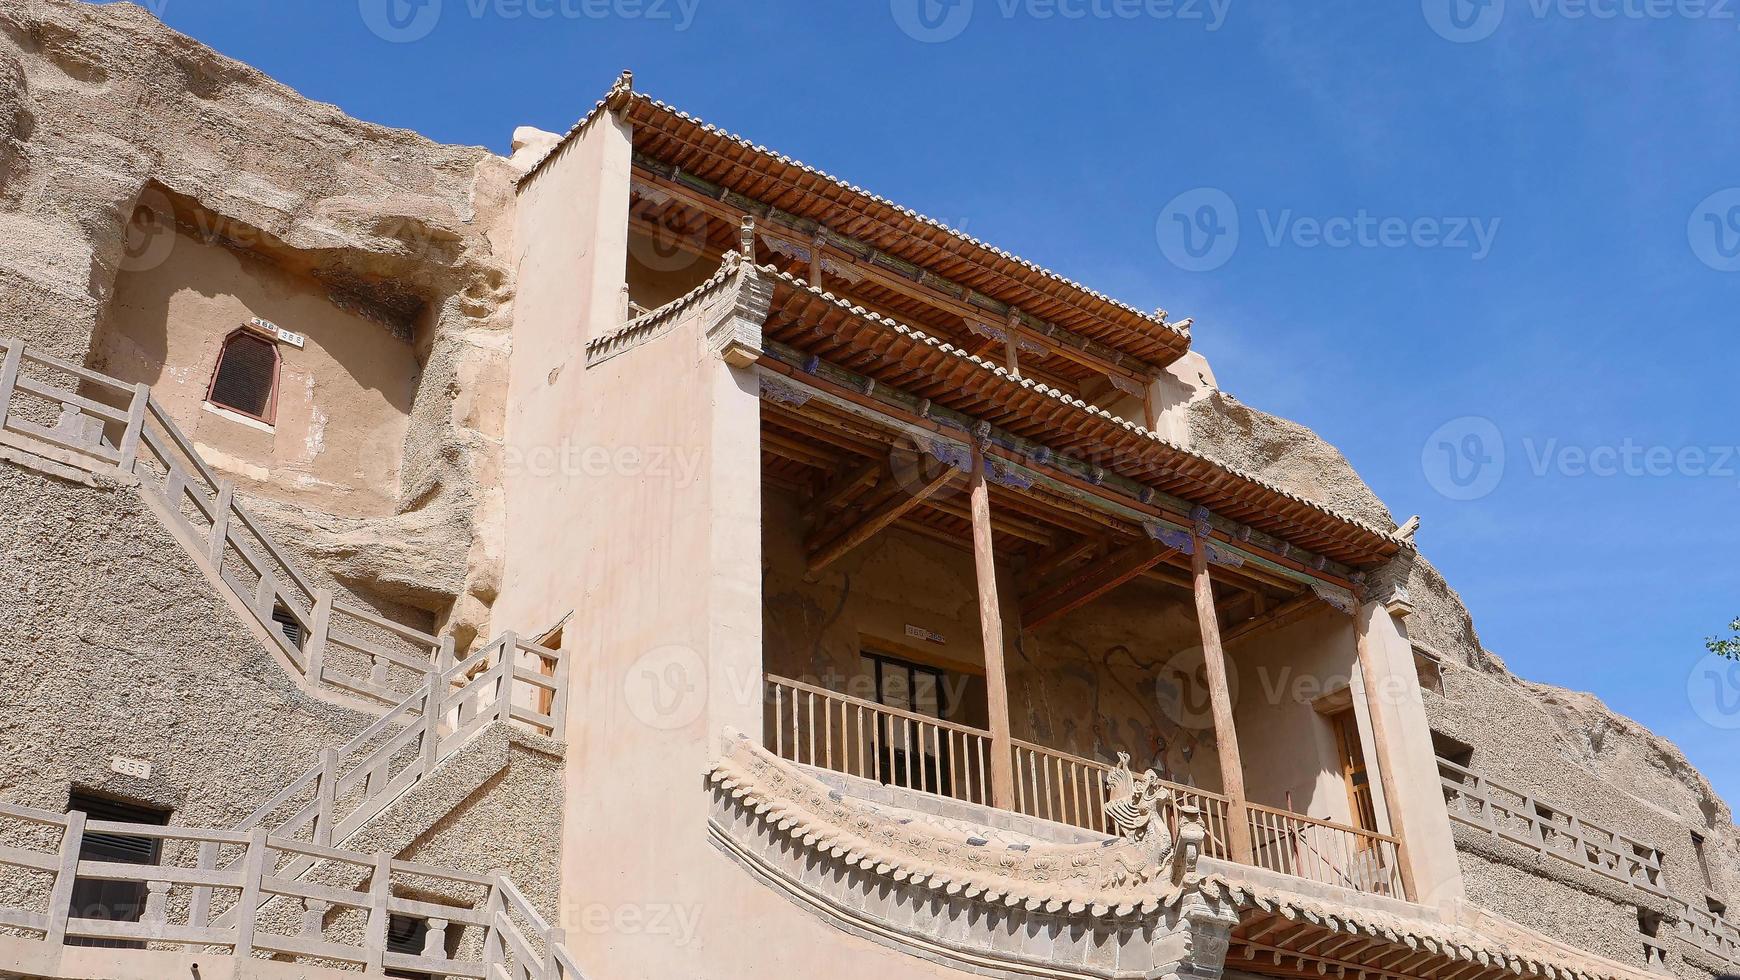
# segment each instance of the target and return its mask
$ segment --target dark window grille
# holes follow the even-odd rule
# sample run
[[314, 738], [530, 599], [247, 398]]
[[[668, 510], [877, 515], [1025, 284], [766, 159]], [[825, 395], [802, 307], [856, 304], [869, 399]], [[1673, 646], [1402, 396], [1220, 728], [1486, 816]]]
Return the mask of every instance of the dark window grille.
[[298, 650], [304, 649], [306, 636], [303, 626], [283, 604], [275, 606], [272, 615], [272, 619], [288, 642]]
[[223, 344], [207, 398], [213, 404], [271, 424], [275, 422], [276, 395], [280, 361], [276, 343], [247, 330], [232, 333]]
[[[112, 881], [75, 878], [70, 905], [70, 915], [74, 917], [126, 922], [140, 921], [148, 891], [143, 881]], [[147, 865], [156, 865], [160, 859], [161, 840], [128, 835], [86, 832], [81, 843], [80, 860]], [[166, 825], [170, 815], [168, 811], [111, 799], [75, 790], [69, 800], [68, 810], [86, 813], [87, 820], [157, 825]], [[110, 948], [144, 948], [145, 943], [128, 940], [68, 938], [67, 945]]]
[[[395, 953], [422, 957], [429, 929], [428, 922], [424, 919], [394, 914], [389, 917], [387, 936], [387, 951]], [[432, 980], [431, 974], [421, 972], [387, 969], [385, 975], [403, 980]]]

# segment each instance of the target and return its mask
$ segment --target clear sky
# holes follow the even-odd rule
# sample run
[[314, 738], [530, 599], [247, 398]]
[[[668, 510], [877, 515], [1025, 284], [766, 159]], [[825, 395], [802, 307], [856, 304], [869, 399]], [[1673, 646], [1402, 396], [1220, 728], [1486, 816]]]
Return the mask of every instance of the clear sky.
[[361, 118], [505, 152], [515, 125], [563, 131], [628, 67], [644, 92], [954, 225], [1137, 306], [1196, 317], [1195, 345], [1211, 359], [1222, 387], [1251, 405], [1303, 422], [1342, 449], [1400, 518], [1422, 514], [1421, 544], [1473, 609], [1484, 643], [1526, 678], [1586, 690], [1680, 744], [1732, 803], [1740, 800], [1740, 670], [1704, 660], [1703, 639], [1740, 614], [1740, 431], [1734, 382], [1740, 278], [1740, 0], [539, 0], [149, 0], [169, 24]]

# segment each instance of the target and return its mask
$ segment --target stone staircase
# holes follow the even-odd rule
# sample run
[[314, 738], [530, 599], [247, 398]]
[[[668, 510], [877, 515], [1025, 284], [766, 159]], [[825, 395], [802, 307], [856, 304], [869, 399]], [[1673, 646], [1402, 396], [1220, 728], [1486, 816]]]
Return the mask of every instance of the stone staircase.
[[[216, 477], [145, 385], [130, 385], [0, 337], [0, 445], [40, 460], [129, 483], [275, 659], [310, 693], [381, 714], [345, 745], [323, 750], [313, 766], [231, 829], [204, 831], [129, 828], [125, 833], [177, 841], [187, 868], [145, 882], [155, 895], [199, 883], [243, 881], [237, 900], [213, 916], [211, 887], [194, 887], [184, 903], [187, 925], [171, 928], [148, 907], [145, 923], [86, 923], [66, 932], [64, 890], [76, 874], [112, 874], [76, 860], [79, 817], [0, 807], [0, 814], [38, 826], [59, 823], [63, 838], [54, 867], [15, 848], [0, 847], [0, 866], [57, 872], [56, 894], [40, 913], [0, 908], [0, 924], [38, 931], [51, 946], [71, 935], [88, 939], [125, 938], [108, 932], [144, 929], [155, 940], [198, 935], [245, 954], [253, 928], [302, 900], [303, 936], [281, 954], [325, 949], [319, 957], [355, 963], [327, 948], [310, 908], [380, 879], [397, 853], [506, 765], [509, 739], [562, 739], [567, 667], [557, 652], [523, 642], [512, 632], [461, 656], [450, 638], [427, 635], [336, 598], [304, 575], [238, 499], [232, 482]], [[549, 943], [553, 934], [509, 882], [459, 875], [448, 881], [489, 886], [490, 900], [505, 910], [517, 901], [549, 948], [538, 964], [503, 974], [513, 980], [578, 976]], [[492, 914], [476, 923], [492, 942], [519, 955], [527, 952], [526, 938], [503, 929]], [[246, 865], [268, 850], [275, 856], [269, 872]], [[398, 968], [484, 976], [425, 964]], [[385, 901], [370, 895], [370, 915], [385, 914]], [[359, 839], [373, 846], [369, 856], [345, 847]], [[379, 961], [371, 930], [365, 966]], [[438, 920], [465, 924], [463, 915]], [[395, 807], [413, 797], [417, 807]]]

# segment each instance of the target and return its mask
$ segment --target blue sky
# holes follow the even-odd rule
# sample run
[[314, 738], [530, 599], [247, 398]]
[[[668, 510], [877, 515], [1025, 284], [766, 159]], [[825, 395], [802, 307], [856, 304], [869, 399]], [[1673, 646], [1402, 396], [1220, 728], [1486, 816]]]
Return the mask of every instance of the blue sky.
[[1223, 387], [1251, 405], [1303, 422], [1340, 447], [1401, 518], [1422, 514], [1421, 545], [1473, 608], [1483, 641], [1526, 678], [1586, 690], [1679, 743], [1731, 802], [1740, 798], [1740, 673], [1703, 662], [1703, 638], [1739, 614], [1740, 444], [1734, 377], [1740, 254], [1740, 4], [1719, 0], [1173, 0], [821, 0], [422, 0], [150, 0], [169, 24], [361, 118], [502, 151], [517, 124], [563, 131], [629, 66], [640, 89], [1139, 306], [1189, 316]]

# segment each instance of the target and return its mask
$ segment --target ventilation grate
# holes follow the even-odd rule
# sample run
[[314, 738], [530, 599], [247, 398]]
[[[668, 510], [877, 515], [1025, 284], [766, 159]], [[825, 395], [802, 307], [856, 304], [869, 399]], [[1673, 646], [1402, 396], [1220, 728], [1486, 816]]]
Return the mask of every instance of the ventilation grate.
[[225, 341], [208, 398], [213, 404], [270, 422], [273, 406], [273, 397], [278, 371], [278, 355], [275, 343], [249, 333], [237, 333]]

